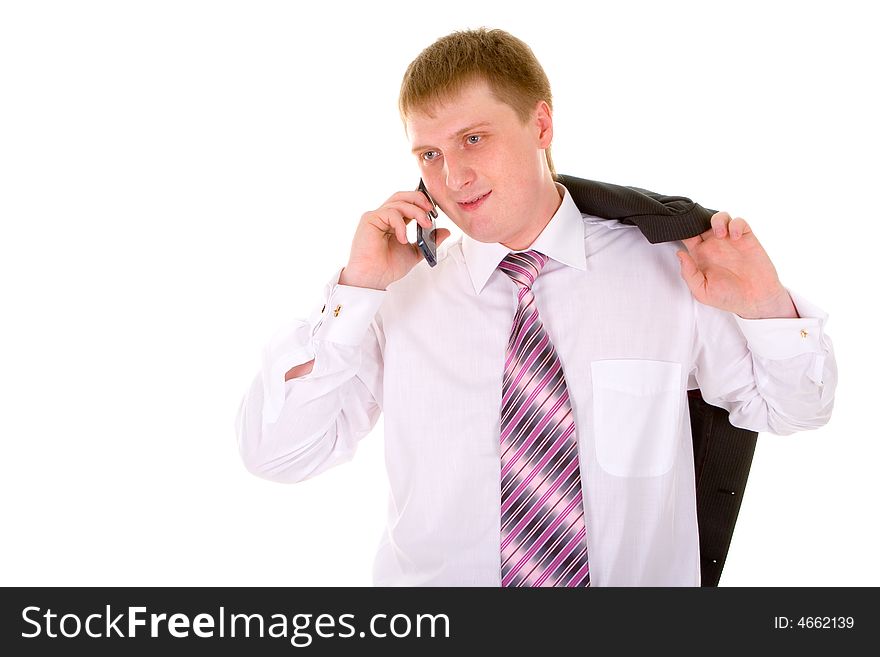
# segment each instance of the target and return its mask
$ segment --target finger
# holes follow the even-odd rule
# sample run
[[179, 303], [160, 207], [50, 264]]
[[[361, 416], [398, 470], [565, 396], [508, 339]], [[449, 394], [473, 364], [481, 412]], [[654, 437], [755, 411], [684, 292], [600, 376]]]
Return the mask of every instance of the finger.
[[731, 219], [729, 213], [722, 211], [712, 215], [711, 220], [712, 229], [713, 229], [715, 237], [720, 239], [726, 237], [728, 234], [728, 224]]
[[394, 231], [397, 241], [404, 245], [408, 243], [406, 232], [406, 222], [404, 217], [396, 210], [388, 207], [388, 211], [380, 215], [388, 225], [390, 229]]
[[696, 298], [699, 300], [703, 293], [705, 282], [705, 277], [702, 272], [698, 269], [694, 260], [686, 251], [678, 251], [676, 255], [678, 256], [680, 263], [680, 275]]
[[387, 205], [399, 202], [403, 202], [416, 205], [426, 212], [433, 210], [433, 206], [426, 196], [420, 191], [404, 191], [398, 192], [389, 197], [383, 205]]
[[451, 236], [451, 231], [444, 228], [440, 228], [435, 231], [435, 242], [438, 246], [444, 242], [447, 238]]
[[405, 218], [406, 224], [414, 218], [424, 227], [431, 228], [431, 219], [424, 208], [419, 205], [403, 201], [397, 201], [388, 203], [383, 207], [392, 208], [400, 213]]
[[702, 233], [693, 237], [682, 240], [681, 239], [682, 243], [686, 248], [689, 253], [704, 240]]
[[728, 228], [732, 239], [737, 240], [744, 235], [752, 232], [747, 222], [742, 217], [736, 217], [729, 223]]

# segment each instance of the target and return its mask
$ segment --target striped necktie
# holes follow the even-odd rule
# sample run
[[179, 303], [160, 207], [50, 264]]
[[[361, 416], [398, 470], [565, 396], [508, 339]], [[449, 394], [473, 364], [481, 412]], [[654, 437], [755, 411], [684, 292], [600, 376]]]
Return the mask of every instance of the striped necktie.
[[560, 361], [539, 316], [531, 287], [549, 257], [531, 249], [521, 253], [509, 253], [498, 266], [518, 285], [518, 304], [507, 349], [502, 386], [501, 422], [501, 586], [556, 586], [581, 587], [590, 585], [584, 514], [574, 418]]

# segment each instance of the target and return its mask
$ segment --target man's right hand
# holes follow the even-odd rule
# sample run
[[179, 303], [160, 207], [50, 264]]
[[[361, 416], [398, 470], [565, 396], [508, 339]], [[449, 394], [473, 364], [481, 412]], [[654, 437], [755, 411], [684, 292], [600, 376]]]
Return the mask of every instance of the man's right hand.
[[[402, 191], [394, 194], [379, 208], [362, 215], [353, 240], [349, 260], [339, 279], [339, 284], [383, 290], [391, 283], [404, 277], [424, 257], [417, 245], [407, 241], [406, 226], [414, 218], [425, 228], [430, 229], [431, 221], [427, 213], [434, 208], [421, 191]], [[435, 241], [438, 246], [452, 234], [447, 228], [437, 228], [435, 234]]]

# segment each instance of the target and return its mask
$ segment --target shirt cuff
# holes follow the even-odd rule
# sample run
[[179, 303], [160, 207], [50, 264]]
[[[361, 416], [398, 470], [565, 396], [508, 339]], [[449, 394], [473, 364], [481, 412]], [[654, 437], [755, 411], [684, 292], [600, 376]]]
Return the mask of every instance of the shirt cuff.
[[263, 360], [261, 374], [264, 393], [263, 418], [265, 423], [275, 423], [281, 412], [285, 398], [285, 374], [294, 366], [306, 363], [316, 357], [309, 344], [309, 324], [300, 320], [294, 320], [277, 330], [263, 351]]
[[791, 358], [804, 353], [825, 353], [821, 340], [828, 314], [792, 290], [788, 290], [800, 318], [790, 318], [744, 319], [734, 313], [735, 319], [747, 341], [750, 349], [755, 354], [769, 359], [778, 360]]
[[358, 346], [362, 344], [365, 334], [384, 300], [387, 291], [339, 284], [338, 280], [344, 268], [340, 268], [329, 285], [330, 291], [325, 303], [320, 312], [320, 318], [314, 326], [312, 335], [314, 339], [352, 346]]

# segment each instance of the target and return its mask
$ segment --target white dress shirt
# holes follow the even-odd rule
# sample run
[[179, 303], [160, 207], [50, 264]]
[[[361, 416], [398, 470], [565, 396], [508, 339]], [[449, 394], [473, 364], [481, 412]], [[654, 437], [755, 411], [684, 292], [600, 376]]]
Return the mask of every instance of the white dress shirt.
[[[564, 197], [560, 207], [531, 247], [551, 258], [532, 287], [540, 316], [561, 360], [576, 424], [592, 586], [700, 586], [700, 568], [693, 452], [686, 390], [699, 387], [706, 401], [729, 411], [733, 426], [783, 435], [821, 426], [830, 418], [837, 375], [831, 341], [823, 331], [827, 314], [789, 289], [801, 318], [748, 320], [697, 302], [679, 275], [678, 242], [651, 245], [636, 227], [580, 213], [564, 186], [557, 184]], [[517, 304], [515, 283], [496, 267], [510, 250], [498, 243], [480, 243], [465, 235], [440, 247], [436, 268], [423, 261], [384, 291], [337, 284], [341, 267], [329, 282], [309, 321], [296, 321], [279, 331], [264, 351], [264, 364], [241, 404], [236, 421], [241, 456], [251, 473], [288, 484], [306, 479], [350, 459], [384, 410], [385, 450], [389, 489], [386, 529], [374, 561], [374, 585], [500, 586], [500, 409], [505, 352]], [[287, 370], [315, 358], [310, 374], [284, 382]]]

